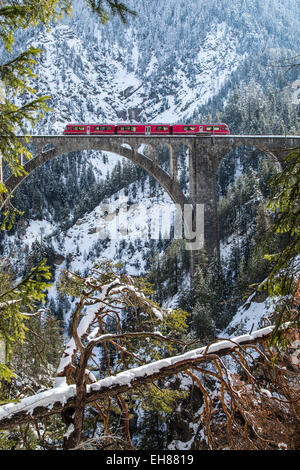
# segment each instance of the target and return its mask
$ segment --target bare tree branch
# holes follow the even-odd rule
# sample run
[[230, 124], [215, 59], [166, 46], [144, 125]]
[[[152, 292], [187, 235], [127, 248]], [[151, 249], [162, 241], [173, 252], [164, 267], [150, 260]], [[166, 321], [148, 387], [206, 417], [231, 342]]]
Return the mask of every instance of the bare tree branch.
[[[209, 362], [227, 354], [242, 346], [246, 347], [264, 341], [269, 338], [272, 333], [274, 327], [270, 326], [256, 331], [249, 335], [245, 335], [212, 344], [208, 348], [204, 347], [189, 351], [181, 355], [167, 358], [135, 368], [127, 370], [116, 375], [105, 378], [87, 386], [85, 399], [85, 403], [90, 403], [110, 397], [116, 397], [121, 394], [137, 388], [154, 381], [186, 370], [202, 362]], [[76, 404], [76, 385], [67, 385], [64, 381], [63, 384], [46, 391], [22, 400], [18, 404], [13, 403], [1, 406], [0, 409], [0, 429], [8, 429], [18, 425], [27, 423], [35, 419], [39, 419], [57, 413], [61, 413], [68, 408], [74, 408]]]

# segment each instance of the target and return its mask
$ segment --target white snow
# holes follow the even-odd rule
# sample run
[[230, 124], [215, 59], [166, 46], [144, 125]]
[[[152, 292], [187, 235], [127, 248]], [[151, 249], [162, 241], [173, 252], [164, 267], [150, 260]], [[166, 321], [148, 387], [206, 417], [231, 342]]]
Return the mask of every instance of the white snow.
[[270, 323], [268, 319], [273, 311], [276, 303], [277, 299], [268, 298], [263, 302], [255, 302], [253, 298], [255, 294], [252, 294], [242, 306], [238, 308], [237, 312], [230, 323], [226, 328], [219, 336], [226, 337], [231, 336], [232, 331], [244, 333], [252, 330], [256, 330], [264, 325], [264, 323]]
[[55, 230], [55, 226], [46, 220], [40, 221], [42, 220], [34, 220], [30, 219], [29, 224], [26, 229], [24, 236], [22, 236], [22, 240], [26, 246], [27, 245], [31, 250], [32, 243], [37, 240], [39, 241], [50, 234]]
[[[273, 325], [248, 334], [232, 338], [230, 341], [226, 340], [220, 341], [210, 345], [192, 350], [180, 355], [159, 360], [152, 363], [148, 364], [122, 372], [114, 376], [110, 376], [100, 380], [92, 384], [87, 386], [87, 393], [92, 392], [101, 392], [101, 390], [108, 389], [124, 385], [130, 387], [135, 380], [141, 377], [145, 377], [161, 371], [166, 367], [178, 364], [183, 361], [187, 360], [204, 358], [204, 354], [219, 353], [223, 350], [231, 349], [240, 344], [263, 337], [269, 334], [273, 331]], [[22, 399], [19, 403], [9, 403], [0, 407], [0, 420], [8, 418], [16, 412], [25, 411], [31, 415], [36, 407], [41, 406], [51, 408], [57, 402], [66, 403], [68, 399], [74, 398], [76, 394], [76, 389], [75, 385], [66, 385], [63, 381], [59, 381], [54, 388], [27, 398]]]

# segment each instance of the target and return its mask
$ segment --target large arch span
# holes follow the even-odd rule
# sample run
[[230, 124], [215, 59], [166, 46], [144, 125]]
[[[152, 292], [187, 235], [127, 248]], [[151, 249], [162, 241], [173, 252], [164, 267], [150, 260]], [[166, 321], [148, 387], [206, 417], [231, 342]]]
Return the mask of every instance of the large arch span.
[[[185, 204], [192, 204], [194, 208], [199, 204], [204, 206], [204, 242], [208, 253], [213, 253], [219, 246], [217, 223], [216, 177], [217, 169], [222, 158], [230, 151], [238, 147], [246, 147], [260, 150], [283, 165], [289, 149], [300, 146], [300, 136], [248, 135], [234, 135], [203, 137], [191, 136], [112, 136], [52, 136], [33, 136], [30, 142], [36, 149], [36, 156], [24, 164], [26, 174], [21, 176], [11, 176], [4, 182], [9, 192], [7, 198], [2, 201], [1, 209], [10, 195], [33, 170], [52, 159], [71, 152], [87, 150], [96, 150], [117, 154], [126, 158], [144, 169], [153, 176], [169, 195], [173, 202], [183, 208]], [[189, 196], [187, 197], [183, 194], [178, 181], [178, 148], [183, 145], [189, 149]], [[157, 149], [162, 144], [169, 148], [170, 168], [169, 174], [158, 165]], [[192, 250], [191, 263], [191, 275], [194, 271], [194, 267], [197, 263], [197, 253]], [[148, 151], [145, 155], [138, 150], [143, 145], [148, 145]]]
[[[18, 176], [10, 176], [4, 183], [9, 192], [8, 197], [2, 201], [1, 208], [4, 206], [7, 199], [24, 180], [28, 175], [48, 161], [63, 155], [73, 152], [78, 152], [86, 150], [102, 151], [119, 155], [133, 162], [141, 167], [154, 177], [167, 193], [175, 204], [179, 204], [182, 208], [186, 204], [192, 203], [183, 193], [178, 182], [177, 175], [177, 157], [175, 154], [176, 149], [168, 142], [164, 143], [169, 147], [170, 155], [170, 174], [165, 171], [159, 166], [156, 151], [156, 145], [161, 143], [161, 141], [156, 143], [146, 141], [142, 138], [136, 139], [124, 138], [116, 140], [109, 138], [101, 138], [85, 136], [76, 137], [54, 136], [40, 136], [31, 138], [30, 143], [37, 149], [36, 156], [26, 162], [22, 162], [26, 174]], [[137, 150], [142, 145], [147, 145], [150, 150], [149, 155], [145, 155]]]

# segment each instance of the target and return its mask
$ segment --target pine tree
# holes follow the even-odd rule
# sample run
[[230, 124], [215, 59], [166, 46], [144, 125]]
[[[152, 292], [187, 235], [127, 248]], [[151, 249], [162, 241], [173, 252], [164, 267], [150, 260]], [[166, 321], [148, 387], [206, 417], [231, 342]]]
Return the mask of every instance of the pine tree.
[[[41, 49], [31, 47], [17, 56], [12, 56], [10, 60], [0, 65], [0, 81], [2, 88], [2, 99], [0, 105], [0, 123], [1, 129], [0, 152], [14, 175], [24, 174], [24, 170], [20, 163], [21, 155], [28, 158], [32, 155], [21, 142], [17, 134], [26, 134], [26, 123], [33, 125], [42, 117], [44, 112], [49, 111], [46, 102], [49, 97], [45, 96], [38, 96], [35, 89], [27, 83], [36, 77], [34, 70]], [[70, 9], [70, 3], [66, 0], [58, 0], [50, 2], [43, 0], [39, 2], [35, 0], [26, 0], [22, 2], [1, 2], [0, 15], [1, 22], [0, 37], [7, 51], [11, 53], [16, 29], [33, 27], [39, 24], [47, 25], [51, 20], [55, 20]], [[21, 106], [15, 104], [25, 91], [35, 97]], [[0, 193], [7, 193], [6, 189], [1, 180], [0, 185]], [[6, 213], [3, 224], [7, 223], [10, 214]], [[11, 225], [14, 220], [12, 216]]]
[[214, 323], [212, 318], [213, 314], [210, 304], [203, 304], [198, 301], [195, 306], [192, 313], [192, 325], [197, 337], [204, 342], [210, 341], [214, 338], [215, 330]]
[[[300, 274], [298, 257], [300, 252], [300, 203], [299, 199], [300, 189], [300, 148], [298, 147], [291, 151], [286, 159], [286, 165], [282, 172], [275, 176], [272, 181], [271, 192], [271, 196], [268, 208], [272, 210], [275, 217], [264, 247], [265, 258], [273, 262], [273, 267], [266, 280], [262, 283], [261, 288], [267, 288], [269, 293], [283, 301], [278, 303], [276, 319], [276, 327], [273, 334], [272, 340], [276, 342], [280, 340], [280, 327], [284, 321], [291, 321], [296, 327], [300, 328], [300, 323], [299, 308], [295, 307], [295, 301], [299, 285]], [[269, 241], [277, 234], [286, 234], [288, 237], [287, 242], [283, 248], [276, 253], [270, 253], [269, 248]]]
[[0, 296], [0, 330], [2, 338], [4, 338], [6, 345], [6, 364], [0, 363], [0, 379], [4, 377], [7, 381], [13, 376], [13, 372], [9, 366], [9, 362], [13, 354], [14, 346], [17, 342], [23, 342], [25, 338], [25, 334], [27, 330], [26, 323], [26, 317], [39, 308], [41, 303], [45, 300], [45, 291], [49, 286], [46, 282], [51, 276], [49, 269], [45, 264], [45, 260], [42, 260], [35, 268], [31, 269], [30, 273], [24, 278], [21, 281], [17, 282], [11, 266], [9, 266], [5, 259], [1, 261], [0, 268], [0, 277], [1, 281]]
[[[88, 5], [91, 7], [92, 11], [98, 15], [103, 25], [109, 20], [109, 9], [113, 16], [119, 15], [123, 23], [126, 23], [126, 15], [128, 14], [135, 15], [136, 13], [132, 10], [131, 10], [124, 4], [118, 0], [86, 0]], [[106, 3], [109, 8], [108, 10], [104, 7]]]

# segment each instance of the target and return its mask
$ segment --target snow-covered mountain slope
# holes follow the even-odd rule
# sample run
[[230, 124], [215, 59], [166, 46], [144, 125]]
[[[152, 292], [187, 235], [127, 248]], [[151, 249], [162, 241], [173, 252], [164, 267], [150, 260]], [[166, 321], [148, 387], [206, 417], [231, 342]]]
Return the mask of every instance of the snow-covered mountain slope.
[[[166, 208], [166, 213], [174, 211], [174, 207], [170, 198], [161, 191], [154, 197], [150, 197], [149, 181], [146, 181], [144, 191], [138, 190], [132, 199], [132, 184], [129, 188], [129, 195], [125, 197], [124, 190], [117, 193], [104, 204], [99, 205], [90, 213], [80, 220], [65, 233], [62, 245], [56, 248], [71, 259], [70, 270], [82, 270], [83, 265], [85, 269], [93, 267], [93, 262], [99, 257], [104, 260], [112, 259], [116, 262], [123, 260], [127, 274], [137, 275], [145, 271], [145, 264], [149, 253], [150, 240], [158, 240], [166, 227], [160, 224], [160, 211]], [[134, 205], [128, 205], [129, 196]]]
[[[92, 267], [95, 261], [100, 258], [106, 260], [110, 259], [116, 262], [123, 260], [127, 274], [137, 275], [144, 271], [151, 240], [156, 241], [162, 238], [168, 239], [175, 207], [167, 194], [160, 188], [156, 188], [155, 195], [151, 195], [149, 179], [145, 181], [143, 192], [139, 186], [136, 190], [133, 183], [126, 188], [126, 196], [124, 189], [105, 199], [105, 203], [99, 205], [92, 211], [80, 219], [64, 233], [57, 234], [57, 224], [52, 220], [30, 220], [24, 230], [20, 241], [18, 234], [7, 236], [4, 241], [5, 253], [8, 253], [18, 239], [18, 250], [13, 254], [18, 258], [20, 263], [24, 252], [29, 252], [35, 242], [45, 242], [53, 245], [56, 254], [69, 259], [68, 265], [69, 269], [82, 272]], [[57, 266], [65, 268], [66, 264], [60, 256]], [[165, 223], [169, 216], [169, 226]], [[164, 215], [164, 223], [161, 222]]]
[[49, 33], [41, 32], [34, 40], [33, 45], [41, 47], [45, 50], [38, 69], [39, 79], [39, 93], [52, 96], [50, 104], [54, 112], [43, 124], [38, 126], [39, 132], [46, 133], [61, 133], [67, 122], [118, 122], [122, 121], [149, 122], [175, 122], [184, 116], [192, 116], [198, 108], [219, 92], [234, 71], [243, 60], [236, 52], [236, 39], [226, 29], [225, 23], [213, 26], [204, 39], [206, 48], [197, 47], [198, 51], [191, 64], [187, 63], [182, 57], [174, 58], [175, 63], [170, 64], [170, 70], [159, 70], [159, 64], [154, 52], [142, 75], [139, 69], [139, 56], [144, 52], [136, 47], [128, 46], [133, 39], [131, 30], [127, 30], [127, 44], [119, 46], [115, 44], [102, 44], [102, 38], [96, 38], [92, 45], [87, 45], [85, 37], [80, 35], [71, 25], [59, 25]]
[[270, 324], [271, 316], [274, 311], [274, 307], [276, 303], [276, 300], [269, 298], [259, 302], [255, 298], [255, 294], [252, 294], [242, 306], [238, 308], [236, 313], [232, 320], [219, 337], [230, 337], [234, 335], [245, 334], [249, 333], [251, 331], [255, 331]]
[[[30, 45], [44, 49], [38, 67], [38, 93], [52, 96], [50, 104], [53, 110], [35, 129], [40, 133], [61, 133], [66, 123], [79, 121], [92, 122], [96, 121], [111, 122], [129, 121], [142, 122], [174, 122], [196, 118], [199, 108], [219, 94], [225, 101], [229, 92], [242, 74], [246, 83], [250, 77], [257, 77], [265, 82], [271, 79], [270, 69], [265, 71], [265, 77], [259, 77], [255, 69], [261, 61], [274, 60], [284, 51], [291, 56], [300, 43], [295, 32], [299, 26], [298, 5], [295, 0], [289, 0], [289, 7], [282, 8], [282, 3], [272, 0], [258, 4], [254, 1], [212, 2], [208, 5], [203, 0], [183, 1], [174, 0], [153, 2], [149, 0], [141, 2], [127, 1], [128, 6], [136, 10], [137, 16], [128, 18], [128, 25], [121, 24], [120, 20], [113, 18], [105, 26], [101, 25], [87, 8], [84, 0], [75, 0], [73, 4], [74, 11], [71, 19], [67, 18], [57, 24], [48, 32], [41, 29], [32, 37], [28, 32], [22, 34], [16, 43], [20, 49]], [[276, 17], [275, 26], [271, 21]], [[207, 112], [213, 111], [208, 107]]]
[[[276, 61], [282, 56], [292, 56], [299, 47], [299, 3], [295, 0], [268, 0], [264, 2], [236, 0], [231, 2], [195, 0], [145, 0], [141, 1], [127, 0], [126, 4], [137, 11], [137, 17], [129, 18], [126, 26], [114, 17], [103, 27], [87, 9], [84, 0], [73, 0], [73, 16], [55, 24], [49, 32], [41, 28], [17, 34], [16, 50], [23, 50], [32, 45], [43, 49], [37, 68], [38, 79], [35, 87], [40, 95], [52, 95], [49, 104], [54, 111], [43, 118], [33, 131], [38, 134], [61, 134], [66, 123], [78, 121], [129, 122], [174, 122], [198, 119], [198, 110], [204, 108], [207, 115], [211, 112], [211, 100], [216, 99], [221, 107], [236, 84], [241, 86], [252, 78], [264, 85], [275, 81], [274, 70], [267, 67], [268, 60]], [[34, 240], [51, 243], [59, 261], [58, 268], [68, 267], [84, 272], [99, 258], [111, 258], [117, 261], [122, 260], [128, 272], [135, 274], [143, 272], [154, 247], [147, 246], [148, 240], [135, 240], [130, 248], [117, 240], [107, 244], [99, 239], [99, 208], [95, 205], [65, 231], [53, 216], [52, 203], [44, 204], [45, 208], [40, 220], [31, 212], [32, 219], [27, 221], [22, 234], [4, 237], [4, 254], [17, 242], [19, 265], [23, 266], [22, 255], [31, 251]], [[115, 155], [105, 158], [96, 152], [83, 152], [75, 183], [79, 182], [83, 165], [89, 165], [96, 181], [104, 181], [121, 158]], [[60, 180], [71, 185], [66, 189], [71, 195], [74, 190], [74, 180], [70, 180], [70, 168], [66, 165], [53, 184], [52, 199], [59, 201], [58, 208], [65, 204], [66, 219], [74, 215], [61, 194]], [[137, 201], [149, 209], [154, 202], [148, 184], [143, 185], [137, 180], [135, 189]], [[170, 203], [168, 196], [159, 189], [155, 201], [159, 204]], [[112, 204], [125, 193], [117, 192], [107, 200]], [[46, 168], [44, 174], [43, 182], [48, 182]], [[42, 183], [36, 180], [36, 187]]]

